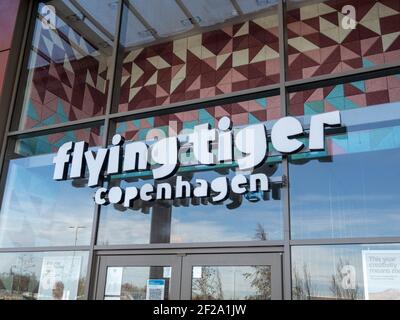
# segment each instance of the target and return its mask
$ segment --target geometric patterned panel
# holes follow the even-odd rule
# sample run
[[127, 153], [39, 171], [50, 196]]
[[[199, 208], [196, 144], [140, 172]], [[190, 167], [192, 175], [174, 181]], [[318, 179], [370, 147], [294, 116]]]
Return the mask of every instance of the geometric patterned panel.
[[[321, 3], [305, 4], [300, 8], [289, 10], [287, 14], [288, 42], [288, 62], [289, 68], [288, 79], [293, 80], [334, 73], [343, 72], [355, 69], [400, 61], [400, 0], [329, 0]], [[355, 7], [357, 24], [355, 29], [342, 29], [342, 20], [344, 16], [341, 12], [344, 5], [351, 5]]]
[[56, 133], [48, 135], [30, 138], [18, 139], [16, 144], [15, 151], [16, 154], [26, 157], [39, 155], [56, 153], [59, 148], [65, 143], [71, 141], [75, 142], [82, 141], [87, 142], [90, 147], [100, 146], [102, 141], [102, 131], [103, 127], [98, 127], [88, 128], [71, 131]]
[[209, 123], [214, 128], [218, 126], [218, 120], [227, 115], [232, 121], [234, 126], [238, 126], [263, 122], [281, 117], [280, 104], [280, 99], [278, 95], [271, 97], [223, 105], [176, 113], [173, 113], [123, 122], [117, 124], [116, 132], [122, 135], [128, 140], [142, 141], [151, 139], [149, 131], [153, 129], [161, 130], [167, 136], [175, 136], [185, 129], [193, 129], [194, 126], [205, 123]]
[[306, 90], [292, 93], [289, 95], [290, 99], [289, 113], [294, 116], [309, 115], [337, 110], [342, 110], [358, 108], [396, 102], [400, 102], [400, 74], [390, 76], [371, 79], [313, 89]]
[[26, 129], [50, 125], [92, 117], [103, 114], [106, 105], [109, 82], [109, 55], [105, 53], [104, 49], [97, 46], [59, 17], [57, 17], [56, 29], [44, 28], [38, 17], [36, 21], [35, 32], [30, 55], [28, 82], [20, 127]]
[[167, 105], [173, 103], [200, 98], [204, 98], [277, 83], [279, 82], [279, 53], [278, 22], [277, 15], [267, 15], [252, 20], [196, 35], [127, 52], [124, 59], [119, 110], [121, 112], [155, 106]]

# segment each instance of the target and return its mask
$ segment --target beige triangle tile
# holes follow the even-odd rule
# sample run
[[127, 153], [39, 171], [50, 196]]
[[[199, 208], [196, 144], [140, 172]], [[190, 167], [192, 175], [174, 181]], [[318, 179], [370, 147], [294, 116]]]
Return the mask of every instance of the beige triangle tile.
[[318, 7], [319, 13], [319, 15], [323, 15], [334, 12], [337, 10], [324, 3], [319, 3]]
[[319, 15], [319, 8], [318, 4], [313, 4], [305, 6], [304, 6], [300, 8], [300, 16], [301, 20], [304, 20], [316, 17]]
[[231, 56], [231, 53], [225, 53], [227, 54], [218, 55], [216, 58], [216, 65], [217, 71], [223, 63]]
[[376, 3], [361, 20], [360, 22], [362, 22], [370, 20], [375, 20], [379, 19], [379, 7]]
[[249, 23], [247, 22], [246, 21], [243, 25], [237, 32], [234, 36], [235, 37], [236, 37], [249, 34]]
[[318, 49], [318, 47], [303, 37], [297, 37], [288, 40], [289, 45], [290, 45], [296, 49], [301, 52], [303, 52], [311, 50]]
[[400, 12], [398, 12], [387, 6], [382, 3], [378, 3], [378, 7], [379, 17], [381, 18], [398, 14]]
[[337, 28], [337, 26], [329, 21], [321, 17], [319, 17], [320, 27], [320, 31], [328, 30]]
[[376, 20], [369, 20], [361, 21], [360, 24], [376, 33], [380, 35], [381, 34], [380, 21], [379, 19], [374, 19]]
[[249, 49], [246, 49], [242, 50], [233, 52], [233, 60], [232, 64], [234, 68], [235, 67], [248, 64], [249, 62]]
[[400, 32], [393, 32], [395, 33], [385, 34], [387, 35], [382, 35], [382, 39], [383, 49], [385, 52], [395, 40], [400, 36]]
[[145, 84], [145, 86], [147, 86], [157, 84], [158, 71], [157, 70]]

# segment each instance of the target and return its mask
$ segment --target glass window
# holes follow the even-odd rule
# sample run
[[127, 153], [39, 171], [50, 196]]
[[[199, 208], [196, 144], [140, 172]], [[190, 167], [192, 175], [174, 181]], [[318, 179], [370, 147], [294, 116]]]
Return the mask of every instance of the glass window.
[[172, 269], [170, 266], [146, 266], [142, 267], [108, 267], [104, 300], [169, 300], [170, 292], [170, 280]]
[[[125, 5], [122, 23], [121, 45], [123, 53], [120, 57], [122, 64], [119, 112], [164, 105], [201, 98], [206, 98], [247, 89], [279, 83], [279, 50], [277, 6], [273, 4], [261, 14], [260, 10], [265, 9], [265, 5], [255, 6], [244, 6], [247, 11], [253, 12], [250, 16], [238, 14], [230, 1], [180, 1], [178, 6], [175, 1], [132, 1]], [[154, 12], [163, 12], [162, 16], [158, 15], [154, 16]]]
[[94, 211], [93, 197], [93, 191], [85, 187], [86, 180], [66, 181], [53, 181], [54, 168], [53, 161], [55, 151], [64, 143], [70, 141], [87, 141], [92, 147], [100, 144], [100, 128], [90, 128], [38, 137], [22, 139], [10, 144], [8, 154], [9, 158], [6, 164], [3, 177], [5, 181], [0, 216], [0, 247], [9, 247], [54, 246], [62, 246], [89, 245]]
[[292, 247], [292, 298], [302, 300], [306, 299], [343, 300], [400, 300], [400, 244], [372, 245], [336, 245]]
[[[27, 77], [23, 85], [24, 97], [21, 103], [21, 109], [16, 114], [14, 129], [27, 129], [50, 125], [102, 115], [106, 106], [110, 77], [110, 71], [116, 20], [117, 6], [106, 0], [97, 1], [85, 0], [74, 1], [66, 0], [40, 2], [37, 9], [34, 31], [26, 73]], [[56, 12], [51, 10], [52, 5]]]
[[[319, 106], [307, 102], [303, 104], [304, 108], [300, 113], [306, 115], [301, 118], [306, 127], [311, 114], [333, 110], [341, 110], [342, 120], [345, 130], [327, 130], [327, 135], [325, 140], [326, 150], [319, 152], [308, 152], [307, 146], [308, 142], [304, 140], [306, 147], [301, 154], [291, 155], [289, 168], [290, 180], [291, 229], [292, 239], [302, 239], [399, 236], [400, 213], [399, 186], [396, 181], [400, 178], [400, 172], [398, 164], [400, 160], [400, 121], [398, 89], [394, 87], [399, 81], [399, 75], [389, 77], [367, 80], [330, 87], [301, 92], [304, 97], [312, 96], [315, 92], [325, 93], [318, 98]], [[378, 88], [379, 83], [384, 83], [389, 87], [385, 90], [386, 96], [380, 91], [370, 92], [365, 88]], [[358, 87], [367, 92], [350, 95]]]
[[[288, 79], [291, 80], [307, 78], [396, 62], [400, 61], [400, 25], [398, 21], [400, 14], [400, 5], [398, 0], [381, 1], [377, 0], [336, 0], [322, 1], [306, 0], [302, 1], [294, 0], [289, 0], [287, 11], [288, 47]], [[354, 13], [353, 24], [346, 15], [349, 15], [348, 5]]]
[[192, 300], [271, 300], [271, 266], [194, 266], [192, 269]]
[[[121, 205], [102, 207], [99, 228], [97, 245], [142, 243], [175, 243], [198, 242], [245, 241], [281, 240], [283, 236], [282, 206], [280, 192], [282, 177], [281, 158], [269, 144], [269, 158], [256, 172], [266, 174], [271, 180], [271, 190], [265, 194], [254, 194], [249, 192], [242, 196], [233, 196], [221, 204], [212, 203], [208, 197], [199, 202], [195, 199], [159, 201], [148, 203], [137, 201], [133, 209], [126, 209]], [[197, 124], [209, 123], [213, 127], [217, 126], [218, 120], [224, 116], [230, 116], [235, 127], [233, 133], [242, 125], [265, 122], [271, 109], [271, 118], [281, 111], [274, 108], [274, 103], [280, 98], [272, 97], [257, 100], [196, 110], [129, 121], [117, 124], [117, 132], [129, 140], [153, 141], [157, 138], [189, 134]], [[189, 145], [182, 145], [179, 156], [180, 168], [176, 174], [195, 185], [195, 179], [204, 179], [210, 182], [216, 178], [225, 176], [230, 180], [235, 174], [238, 167], [234, 164], [221, 164], [211, 167], [196, 165]], [[109, 187], [118, 186], [125, 189], [129, 186], [140, 187], [146, 183], [155, 184], [149, 171], [138, 174], [125, 174], [113, 177], [109, 182]], [[167, 182], [175, 186], [176, 180], [173, 176], [170, 180], [158, 182]], [[254, 112], [248, 112], [252, 107]], [[270, 127], [270, 122], [265, 123]]]
[[38, 253], [30, 252], [8, 253], [0, 253], [0, 300], [83, 300], [84, 296], [88, 258], [88, 252], [71, 251], [69, 252], [44, 252]]

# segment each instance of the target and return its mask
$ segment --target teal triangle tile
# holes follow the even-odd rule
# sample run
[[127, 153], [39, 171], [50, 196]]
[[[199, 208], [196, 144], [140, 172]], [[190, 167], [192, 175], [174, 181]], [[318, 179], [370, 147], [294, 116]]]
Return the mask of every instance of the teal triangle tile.
[[122, 122], [118, 124], [116, 129], [116, 133], [118, 134], [122, 134], [126, 132], [127, 130], [127, 124], [126, 122]]
[[250, 113], [248, 113], [248, 124], [256, 124], [260, 123], [260, 121]]
[[268, 98], [259, 98], [261, 99], [256, 99], [256, 102], [264, 109], [266, 109], [268, 104]]
[[360, 91], [365, 92], [365, 81], [355, 81], [357, 82], [352, 82], [351, 85], [355, 87], [360, 90]]
[[141, 123], [140, 119], [136, 120], [133, 120], [132, 122], [136, 128], [140, 129], [141, 127]]
[[333, 89], [327, 96], [326, 98], [330, 98], [343, 97], [344, 95], [344, 88], [342, 84], [340, 85], [336, 85]]
[[304, 114], [307, 115], [311, 115], [316, 114], [323, 113], [324, 109], [324, 103], [321, 99], [321, 101], [317, 101], [307, 102], [304, 104]]
[[33, 100], [30, 100], [28, 106], [28, 117], [31, 119], [38, 121], [40, 121], [40, 118], [36, 110], [36, 108], [32, 101]]
[[344, 99], [345, 103], [345, 107], [346, 111], [348, 108], [349, 110], [352, 109], [356, 109], [361, 107], [349, 99], [346, 98]]
[[363, 67], [373, 67], [374, 65], [374, 63], [373, 63], [369, 60], [365, 58], [362, 59], [363, 65]]
[[214, 124], [214, 120], [215, 120], [213, 116], [205, 110], [203, 109], [201, 110], [199, 110], [199, 120], [202, 122], [207, 122], [211, 124], [212, 125]]
[[338, 97], [336, 98], [328, 98], [326, 99], [335, 109], [340, 110], [344, 110], [345, 108], [345, 99], [342, 97]]
[[41, 122], [42, 127], [44, 125], [52, 125], [57, 123], [57, 117], [58, 116], [54, 115], [46, 119], [42, 121]]
[[64, 110], [64, 108], [60, 100], [61, 99], [58, 99], [57, 106], [57, 113], [60, 118], [61, 122], [67, 122], [69, 120], [67, 115], [66, 114]]
[[183, 128], [186, 129], [193, 129], [194, 127], [194, 126], [198, 125], [198, 121], [187, 121], [183, 123]]
[[154, 127], [154, 122], [155, 124], [154, 120], [155, 121], [154, 117], [151, 117], [147, 118], [147, 120], [152, 127]]

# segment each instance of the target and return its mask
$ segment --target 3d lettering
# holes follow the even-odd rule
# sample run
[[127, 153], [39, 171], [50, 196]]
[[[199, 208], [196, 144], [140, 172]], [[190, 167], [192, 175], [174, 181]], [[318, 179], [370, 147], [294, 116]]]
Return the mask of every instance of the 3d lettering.
[[[185, 181], [182, 176], [177, 176], [173, 186], [164, 181], [155, 185], [147, 183], [139, 189], [135, 187], [129, 187], [124, 190], [115, 186], [108, 190], [102, 187], [97, 190], [94, 197], [95, 202], [100, 205], [115, 204], [121, 204], [126, 207], [131, 207], [135, 200], [139, 198], [144, 201], [210, 197], [215, 203], [224, 201], [231, 192], [239, 195], [248, 192], [269, 191], [269, 181], [267, 175], [259, 173], [252, 174], [253, 170], [265, 162], [268, 155], [268, 146], [269, 138], [275, 150], [283, 154], [291, 154], [299, 151], [304, 147], [304, 143], [297, 138], [306, 136], [302, 123], [295, 117], [285, 117], [276, 121], [269, 133], [264, 124], [252, 125], [232, 131], [232, 123], [229, 118], [225, 117], [219, 120], [218, 129], [211, 129], [209, 124], [196, 125], [193, 131], [183, 140], [188, 142], [197, 164], [211, 166], [219, 164], [236, 162], [240, 171], [229, 181], [227, 177], [219, 177], [210, 182], [199, 178], [194, 181]], [[104, 178], [111, 175], [142, 171], [151, 169], [155, 181], [164, 180], [173, 176], [179, 168], [179, 153], [181, 146], [182, 136], [157, 139], [153, 144], [148, 145], [144, 142], [126, 142], [121, 135], [117, 134], [112, 138], [112, 145], [108, 148], [99, 148], [95, 150], [89, 150], [86, 142], [67, 142], [60, 147], [53, 161], [55, 165], [53, 180], [62, 180], [84, 178], [88, 171], [88, 187], [100, 187]], [[309, 142], [309, 151], [324, 150], [325, 127], [341, 126], [341, 116], [339, 111], [315, 115], [310, 117]]]

